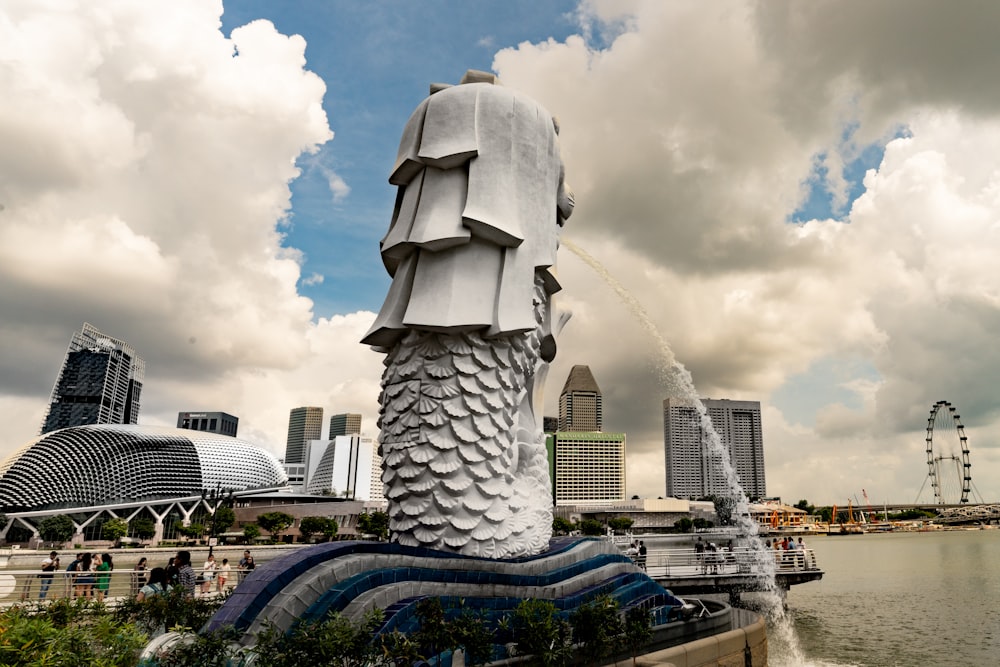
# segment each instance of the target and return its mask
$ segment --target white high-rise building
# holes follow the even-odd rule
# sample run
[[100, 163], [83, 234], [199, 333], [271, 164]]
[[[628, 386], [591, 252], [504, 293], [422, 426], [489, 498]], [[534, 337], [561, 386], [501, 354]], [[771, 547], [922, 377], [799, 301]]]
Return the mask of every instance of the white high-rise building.
[[604, 504], [614, 501], [626, 500], [625, 447], [625, 433], [585, 432], [556, 432], [555, 437], [555, 478], [553, 482], [555, 502], [556, 506], [569, 505]]
[[330, 494], [341, 497], [367, 501], [383, 501], [384, 497], [381, 476], [381, 458], [378, 453], [376, 441], [372, 438], [356, 435], [338, 436], [331, 441], [313, 468], [311, 460], [309, 466], [311, 470], [306, 481], [306, 492], [313, 494]]
[[[666, 480], [666, 496], [680, 498], [697, 498], [728, 493], [729, 489], [718, 456], [710, 454], [696, 408], [690, 400], [670, 398], [663, 401]], [[745, 493], [751, 498], [766, 498], [766, 490], [760, 404], [756, 401], [745, 401], [704, 399], [703, 403], [712, 422], [713, 427], [727, 451]]]

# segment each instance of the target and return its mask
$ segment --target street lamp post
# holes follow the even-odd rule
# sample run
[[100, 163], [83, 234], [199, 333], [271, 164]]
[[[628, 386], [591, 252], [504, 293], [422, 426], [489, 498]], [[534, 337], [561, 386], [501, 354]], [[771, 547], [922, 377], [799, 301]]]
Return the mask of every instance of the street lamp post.
[[209, 556], [213, 555], [215, 543], [217, 542], [217, 537], [218, 533], [217, 526], [217, 515], [219, 508], [232, 502], [233, 493], [232, 489], [228, 489], [224, 494], [220, 481], [217, 485], [216, 489], [211, 492], [211, 498], [214, 505], [212, 512], [211, 523], [211, 527], [209, 535]]

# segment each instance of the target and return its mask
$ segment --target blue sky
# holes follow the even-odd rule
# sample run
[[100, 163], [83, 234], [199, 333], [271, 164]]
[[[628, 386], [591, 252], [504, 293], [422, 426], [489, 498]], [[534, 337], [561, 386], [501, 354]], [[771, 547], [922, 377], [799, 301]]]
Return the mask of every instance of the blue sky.
[[[378, 253], [378, 243], [391, 217], [395, 193], [386, 180], [398, 146], [398, 132], [414, 108], [426, 96], [429, 82], [456, 83], [468, 68], [491, 71], [496, 50], [526, 41], [562, 40], [578, 28], [571, 17], [577, 3], [564, 0], [539, 2], [527, 0], [475, 2], [332, 2], [317, 0], [291, 3], [260, 0], [230, 0], [225, 3], [222, 30], [228, 35], [234, 28], [260, 18], [270, 20], [282, 34], [300, 34], [307, 40], [306, 67], [321, 76], [328, 88], [323, 104], [336, 137], [316, 154], [298, 159], [303, 173], [292, 185], [292, 210], [285, 244], [305, 252], [300, 292], [314, 301], [316, 317], [380, 307], [388, 284]], [[335, 203], [327, 181], [330, 171], [341, 177], [351, 192]], [[307, 284], [309, 276], [322, 274], [322, 284]]]

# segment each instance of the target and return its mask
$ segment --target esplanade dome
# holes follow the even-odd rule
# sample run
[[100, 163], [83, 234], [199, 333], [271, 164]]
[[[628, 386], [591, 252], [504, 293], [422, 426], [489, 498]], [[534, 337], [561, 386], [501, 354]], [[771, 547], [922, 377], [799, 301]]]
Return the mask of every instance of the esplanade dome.
[[204, 490], [229, 489], [237, 491], [286, 485], [287, 475], [275, 456], [257, 445], [229, 436], [177, 428], [103, 424], [70, 427], [47, 433], [30, 441], [0, 465], [0, 509], [7, 512], [95, 506], [126, 502], [198, 495]]

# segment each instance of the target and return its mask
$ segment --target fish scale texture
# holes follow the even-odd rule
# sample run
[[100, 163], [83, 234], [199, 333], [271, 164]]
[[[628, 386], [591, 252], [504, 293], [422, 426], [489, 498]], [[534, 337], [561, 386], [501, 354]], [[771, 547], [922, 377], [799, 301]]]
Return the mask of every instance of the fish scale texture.
[[531, 385], [540, 356], [540, 333], [549, 298], [539, 277], [534, 287], [535, 330], [486, 339], [477, 332], [445, 333], [412, 330], [386, 354], [380, 399], [380, 442], [385, 492], [389, 505], [391, 539], [405, 545], [431, 547], [473, 556], [507, 558], [536, 554], [546, 549], [551, 535], [551, 486], [544, 437], [531, 410]]

